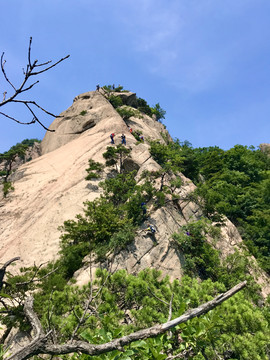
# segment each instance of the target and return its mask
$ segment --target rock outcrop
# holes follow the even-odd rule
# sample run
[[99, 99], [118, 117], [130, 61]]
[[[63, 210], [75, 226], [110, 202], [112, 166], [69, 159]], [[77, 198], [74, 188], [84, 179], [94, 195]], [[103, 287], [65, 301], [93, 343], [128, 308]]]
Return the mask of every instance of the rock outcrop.
[[270, 155], [270, 144], [266, 143], [261, 143], [259, 147], [260, 147], [261, 151], [269, 155]]
[[[54, 120], [50, 127], [55, 132], [47, 132], [41, 144], [41, 156], [19, 167], [16, 177], [15, 190], [5, 199], [0, 199], [0, 262], [2, 263], [15, 256], [20, 256], [21, 260], [17, 265], [18, 267], [44, 263], [58, 256], [60, 232], [58, 228], [66, 220], [75, 218], [76, 214], [83, 213], [83, 203], [88, 200], [92, 200], [101, 195], [101, 190], [97, 185], [99, 180], [85, 181], [89, 158], [104, 163], [103, 153], [110, 144], [110, 133], [115, 132], [116, 145], [120, 143], [120, 134], [125, 133], [128, 146], [131, 150], [131, 157], [124, 165], [129, 169], [137, 169], [139, 174], [144, 170], [158, 170], [159, 166], [150, 156], [148, 139], [158, 139], [164, 143], [164, 135], [169, 136], [162, 124], [147, 116], [132, 117], [125, 122], [101, 92], [94, 91], [82, 94], [76, 97], [71, 107], [61, 114], [62, 117]], [[183, 184], [179, 190], [180, 200], [175, 203], [151, 212], [149, 221], [157, 227], [156, 242], [145, 232], [146, 224], [142, 224], [137, 233], [134, 243], [128, 246], [126, 250], [116, 256], [114, 267], [127, 269], [130, 273], [135, 273], [146, 267], [156, 267], [172, 278], [180, 278], [182, 274], [183, 256], [173, 245], [171, 241], [172, 233], [179, 231], [183, 225], [200, 217], [201, 213], [197, 205], [187, 200], [187, 195], [195, 189], [194, 183], [180, 174]], [[231, 222], [227, 221], [222, 230], [222, 239], [214, 245], [224, 256], [237, 250], [242, 242], [240, 235]], [[87, 265], [76, 273], [77, 284], [82, 284], [89, 280]], [[133, 131], [138, 130], [144, 135], [145, 141], [139, 144], [129, 130], [131, 126]], [[269, 293], [270, 289], [262, 278], [265, 294]], [[134, 95], [126, 93], [127, 100], [134, 101]], [[104, 179], [109, 174], [107, 169], [104, 173]]]

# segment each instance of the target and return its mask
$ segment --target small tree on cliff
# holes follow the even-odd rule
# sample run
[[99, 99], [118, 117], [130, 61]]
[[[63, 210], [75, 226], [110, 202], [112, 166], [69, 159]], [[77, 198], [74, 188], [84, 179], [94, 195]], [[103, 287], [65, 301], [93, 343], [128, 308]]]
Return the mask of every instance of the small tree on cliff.
[[120, 170], [117, 172], [121, 173], [123, 172], [123, 168], [124, 160], [130, 156], [130, 154], [131, 150], [120, 144], [115, 148], [116, 147], [107, 147], [107, 151], [103, 154], [103, 156], [106, 160], [106, 166], [113, 166], [115, 165], [117, 170]]

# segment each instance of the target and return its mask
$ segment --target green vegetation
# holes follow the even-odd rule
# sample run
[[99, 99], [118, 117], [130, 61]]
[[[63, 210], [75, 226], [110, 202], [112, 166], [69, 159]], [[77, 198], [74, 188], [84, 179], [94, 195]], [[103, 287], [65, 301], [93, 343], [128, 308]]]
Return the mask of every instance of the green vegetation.
[[270, 168], [270, 158], [259, 150], [256, 150], [252, 147], [237, 145], [232, 149], [225, 151], [217, 147], [201, 148], [195, 149], [187, 142], [181, 143], [177, 140], [166, 145], [161, 144], [157, 141], [151, 143], [151, 153], [155, 160], [165, 169], [171, 168], [175, 171], [181, 171], [197, 185], [197, 189], [193, 195], [193, 200], [199, 203], [206, 217], [214, 221], [222, 221], [222, 216], [226, 216], [236, 225], [248, 248], [259, 261], [264, 270], [270, 273], [269, 255], [270, 249], [270, 210], [269, 206], [270, 190], [269, 172]]
[[130, 90], [126, 90], [122, 87], [124, 86], [118, 85], [118, 87], [114, 87], [114, 85], [105, 85], [101, 87], [103, 88], [103, 89], [110, 93], [111, 92], [127, 92]]
[[8, 181], [5, 181], [3, 184], [3, 194], [5, 199], [10, 191], [14, 191], [14, 186], [12, 186], [12, 183]]
[[1, 177], [0, 181], [2, 181], [3, 185], [3, 191], [4, 197], [6, 197], [10, 191], [14, 190], [14, 188], [9, 180], [9, 178], [13, 171], [14, 165], [16, 161], [18, 158], [24, 161], [29, 161], [29, 159], [25, 159], [25, 154], [28, 148], [33, 146], [35, 142], [40, 142], [40, 140], [34, 139], [26, 139], [19, 143], [18, 143], [10, 148], [9, 150], [5, 152], [0, 154], [0, 165], [3, 164], [3, 168], [0, 172], [0, 177]]
[[[107, 99], [118, 112], [122, 118], [126, 121], [132, 116], [141, 117], [141, 112], [151, 117], [154, 115], [156, 120], [160, 121], [165, 118], [166, 111], [162, 108], [159, 103], [156, 104], [152, 107], [150, 107], [145, 99], [138, 97], [136, 101], [136, 105], [132, 107], [125, 106], [121, 97], [111, 94], [114, 92], [129, 92], [119, 85], [116, 89], [113, 85], [106, 85], [102, 87], [106, 92], [104, 95]], [[137, 111], [133, 110], [137, 108]]]
[[100, 178], [104, 166], [102, 164], [91, 159], [89, 159], [89, 166], [86, 170], [88, 174], [85, 178], [87, 180], [97, 179]]
[[123, 102], [120, 96], [110, 95], [108, 98], [109, 101], [115, 109], [123, 105]]
[[123, 166], [124, 164], [124, 160], [130, 156], [130, 152], [132, 151], [121, 144], [120, 144], [115, 147], [110, 147], [112, 146], [107, 147], [106, 151], [107, 152], [103, 153], [103, 156], [106, 160], [106, 166], [116, 166], [116, 170], [120, 170], [119, 171], [121, 174], [124, 170]]
[[80, 115], [84, 116], [85, 114], [86, 116], [87, 112], [88, 111], [84, 110], [80, 112]]
[[[171, 301], [172, 318], [176, 318], [188, 310], [198, 306], [226, 290], [221, 282], [214, 282], [209, 279], [201, 282], [186, 276], [181, 279], [170, 282], [168, 277], [162, 278], [159, 271], [147, 269], [134, 276], [123, 270], [119, 270], [111, 274], [104, 270], [98, 269], [94, 282], [81, 287], [66, 285], [61, 279], [61, 272], [60, 268], [47, 277], [49, 269], [43, 269], [31, 268], [24, 275], [15, 277], [8, 277], [9, 287], [5, 289], [7, 296], [14, 296], [20, 289], [21, 295], [33, 288], [33, 283], [29, 282], [34, 273], [38, 273], [41, 280], [38, 283], [38, 291], [35, 291], [35, 309], [45, 329], [54, 329], [55, 338], [63, 343], [68, 341], [72, 337], [94, 344], [101, 344], [131, 333], [137, 330], [167, 321], [170, 309], [168, 305]], [[269, 315], [266, 308], [257, 307], [248, 300], [245, 293], [241, 292], [234, 296], [218, 307], [199, 318], [195, 318], [172, 329], [170, 333], [166, 333], [155, 338], [135, 342], [121, 350], [117, 350], [92, 358], [97, 360], [112, 359], [163, 359], [180, 354], [186, 354], [185, 359], [221, 359], [267, 360], [269, 353], [270, 335], [268, 323]], [[13, 317], [0, 313], [1, 322], [7, 326], [17, 325], [22, 330], [29, 330], [29, 326], [22, 316], [21, 307], [13, 308]], [[87, 355], [74, 353], [71, 359], [90, 359]], [[92, 295], [93, 300], [84, 317], [85, 307]], [[58, 355], [59, 358], [67, 359], [65, 355]], [[79, 327], [77, 326], [81, 318], [84, 318]], [[16, 285], [25, 281], [27, 285]]]
[[219, 228], [212, 226], [210, 221], [203, 218], [196, 222], [192, 222], [187, 225], [182, 227], [180, 234], [173, 234], [173, 238], [185, 256], [185, 263], [184, 268], [186, 273], [190, 276], [198, 276], [202, 279], [206, 279], [210, 278], [214, 281], [217, 281], [220, 277], [219, 269], [221, 265], [220, 264], [219, 252], [216, 250], [207, 242], [206, 237], [209, 234], [218, 238], [219, 234]]
[[[268, 360], [270, 352], [269, 301], [260, 299], [259, 288], [250, 274], [251, 263], [248, 250], [242, 249], [221, 259], [219, 252], [215, 247], [220, 239], [220, 226], [225, 214], [237, 225], [249, 250], [257, 257], [266, 271], [269, 252], [269, 203], [270, 197], [269, 158], [258, 150], [238, 145], [227, 151], [215, 147], [195, 149], [187, 142], [171, 141], [164, 136], [165, 144], [155, 141], [150, 142], [152, 157], [162, 166], [159, 171], [144, 171], [139, 180], [137, 171], [125, 171], [125, 162], [131, 151], [124, 146], [108, 147], [103, 155], [107, 166], [114, 166], [117, 171], [111, 171], [107, 178], [98, 184], [103, 191], [101, 198], [85, 202], [83, 212], [73, 220], [66, 220], [61, 228], [59, 259], [42, 267], [23, 268], [20, 275], [11, 276], [8, 272], [0, 296], [0, 322], [9, 330], [13, 327], [29, 332], [30, 326], [23, 313], [23, 301], [30, 292], [35, 298], [34, 308], [46, 332], [52, 334], [50, 340], [61, 343], [83, 340], [95, 344], [105, 343], [143, 328], [166, 322], [171, 315], [173, 319], [222, 293], [240, 281], [247, 280], [249, 285], [242, 291], [206, 314], [175, 327], [169, 332], [150, 339], [135, 342], [121, 349], [95, 356], [74, 353], [70, 355], [57, 355], [59, 359], [88, 360], [170, 359], [177, 358], [203, 360], [225, 359], [230, 360]], [[136, 232], [146, 219], [142, 211], [141, 203], [145, 203], [150, 208], [158, 208], [169, 202], [174, 206], [179, 197], [174, 193], [183, 185], [178, 172], [182, 172], [196, 183], [197, 189], [190, 197], [200, 205], [204, 214], [198, 221], [190, 222], [172, 236], [172, 244], [184, 260], [184, 275], [181, 280], [171, 281], [157, 270], [146, 269], [135, 276], [123, 270], [110, 272], [104, 268], [97, 270], [95, 276], [89, 269], [89, 283], [82, 287], [72, 286], [74, 273], [84, 265], [91, 267], [97, 259], [109, 269], [115, 255], [124, 250], [133, 242]], [[104, 168], [102, 164], [90, 159], [86, 180], [98, 179]], [[5, 162], [14, 153], [14, 149], [5, 156]], [[20, 150], [26, 148], [18, 146], [15, 152], [17, 157]], [[0, 360], [5, 350], [0, 344]], [[2, 170], [3, 177], [8, 170]]]
[[34, 147], [32, 146], [36, 143], [41, 143], [41, 140], [36, 138], [32, 138], [34, 139], [26, 139], [21, 142], [22, 145], [27, 145], [29, 147]]
[[152, 115], [155, 115], [157, 121], [161, 121], [161, 119], [165, 119], [166, 111], [163, 109], [161, 107], [159, 103], [158, 103], [153, 107], [151, 109]]
[[123, 106], [116, 109], [116, 110], [121, 117], [122, 117], [124, 121], [127, 121], [130, 117], [135, 116], [140, 118], [141, 116], [141, 114], [135, 109], [129, 106], [125, 106], [125, 105]]
[[160, 104], [158, 103], [152, 107], [151, 107], [147, 104], [146, 100], [142, 99], [143, 98], [138, 98], [137, 101], [137, 109], [141, 112], [142, 112], [151, 117], [154, 115], [156, 116], [156, 120], [159, 121], [160, 121], [165, 118], [166, 111], [165, 110], [161, 108]]
[[147, 104], [146, 100], [145, 100], [141, 98], [137, 98], [137, 109], [142, 112], [146, 114], [147, 115], [152, 116], [152, 114], [151, 107]]

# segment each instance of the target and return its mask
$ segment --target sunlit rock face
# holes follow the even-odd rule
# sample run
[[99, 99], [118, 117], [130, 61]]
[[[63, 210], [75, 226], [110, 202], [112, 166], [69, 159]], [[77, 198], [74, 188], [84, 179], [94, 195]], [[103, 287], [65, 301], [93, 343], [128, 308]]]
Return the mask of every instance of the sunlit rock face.
[[[83, 203], [88, 200], [93, 200], [101, 195], [101, 189], [97, 184], [110, 175], [111, 169], [106, 168], [99, 180], [85, 181], [89, 158], [104, 163], [103, 154], [110, 145], [110, 133], [116, 133], [115, 140], [116, 145], [121, 143], [121, 133], [126, 135], [127, 147], [131, 149], [131, 156], [124, 164], [126, 171], [138, 170], [137, 180], [144, 170], [155, 171], [161, 169], [149, 153], [149, 139], [162, 141], [170, 137], [163, 125], [146, 115], [134, 116], [125, 122], [102, 93], [97, 91], [91, 91], [75, 97], [72, 106], [62, 113], [60, 118], [55, 119], [49, 128], [55, 132], [48, 131], [41, 144], [40, 156], [20, 166], [14, 174], [14, 191], [9, 194], [6, 199], [0, 197], [0, 264], [18, 255], [22, 259], [16, 263], [12, 271], [24, 266], [38, 265], [57, 258], [59, 249], [59, 240], [61, 233], [59, 228], [65, 220], [74, 219], [76, 215], [83, 212]], [[171, 240], [171, 235], [175, 232], [181, 231], [182, 226], [201, 217], [201, 210], [195, 203], [185, 200], [188, 194], [194, 190], [196, 185], [179, 173], [183, 185], [177, 190], [180, 200], [168, 203], [164, 207], [157, 209], [149, 204], [149, 218], [138, 230], [134, 242], [114, 258], [113, 269], [125, 269], [131, 273], [135, 273], [147, 267], [152, 267], [162, 270], [164, 275], [169, 275], [171, 279], [180, 278], [183, 272], [184, 257]], [[223, 257], [239, 248], [243, 241], [232, 222], [226, 221], [222, 229], [222, 238], [216, 243], [211, 238], [207, 239], [221, 252]], [[78, 284], [83, 284], [89, 281], [89, 270], [87, 260], [84, 267], [74, 274]], [[145, 231], [148, 221], [156, 227], [156, 241]], [[145, 141], [139, 144], [130, 131], [130, 127], [134, 131], [138, 130], [143, 134]], [[123, 101], [134, 105], [136, 94], [127, 93]], [[260, 275], [259, 280], [263, 284], [265, 293], [270, 292], [265, 283], [264, 275]], [[94, 264], [94, 268], [100, 266], [105, 264]]]

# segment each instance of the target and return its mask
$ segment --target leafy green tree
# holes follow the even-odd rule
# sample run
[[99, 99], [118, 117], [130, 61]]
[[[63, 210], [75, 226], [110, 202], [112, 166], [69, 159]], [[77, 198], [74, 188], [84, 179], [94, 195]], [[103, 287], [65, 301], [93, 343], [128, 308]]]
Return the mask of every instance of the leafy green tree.
[[115, 147], [107, 147], [107, 149], [105, 153], [103, 153], [103, 156], [106, 160], [106, 166], [112, 166], [116, 165], [116, 168], [121, 174], [124, 170], [124, 160], [130, 156], [130, 154], [131, 150], [120, 144]]
[[213, 281], [217, 281], [220, 276], [220, 269], [221, 265], [219, 257], [219, 252], [213, 248], [213, 246], [207, 242], [207, 235], [210, 234], [219, 237], [219, 229], [212, 226], [210, 221], [202, 218], [201, 220], [189, 223], [188, 225], [182, 227], [181, 232], [173, 234], [173, 238], [176, 243], [184, 254], [185, 260], [184, 268], [186, 273], [191, 276], [194, 274], [203, 279], [211, 278]]
[[123, 102], [120, 96], [110, 95], [108, 98], [109, 101], [115, 109], [123, 105]]
[[88, 164], [89, 162], [89, 166], [86, 170], [86, 171], [88, 174], [85, 178], [86, 180], [90, 180], [99, 178], [103, 169], [104, 166], [100, 163], [93, 160], [94, 159], [89, 159]]
[[165, 119], [166, 111], [163, 109], [161, 107], [159, 103], [158, 103], [153, 107], [151, 109], [151, 114], [156, 116], [156, 120], [159, 121], [161, 121], [161, 119]]
[[115, 206], [117, 206], [126, 202], [134, 191], [137, 186], [137, 183], [135, 178], [137, 171], [131, 171], [133, 172], [119, 174], [113, 178], [107, 179], [103, 182], [99, 184], [103, 189], [104, 191], [104, 196], [110, 199]]
[[2, 162], [4, 163], [5, 173], [4, 178], [4, 182], [7, 182], [8, 178], [10, 175], [12, 171], [12, 167], [15, 161], [18, 157], [23, 158], [28, 147], [28, 145], [20, 143], [19, 143], [14, 146], [11, 147], [8, 151], [1, 154], [0, 155], [0, 163]]
[[137, 98], [137, 108], [140, 112], [144, 113], [149, 116], [153, 115], [152, 114], [152, 111], [150, 106], [147, 104], [146, 100], [145, 100], [141, 98]]
[[121, 117], [122, 117], [124, 121], [127, 121], [130, 117], [135, 116], [139, 116], [138, 112], [136, 112], [136, 110], [131, 107], [125, 106], [121, 106], [123, 107], [117, 107], [116, 110]]

